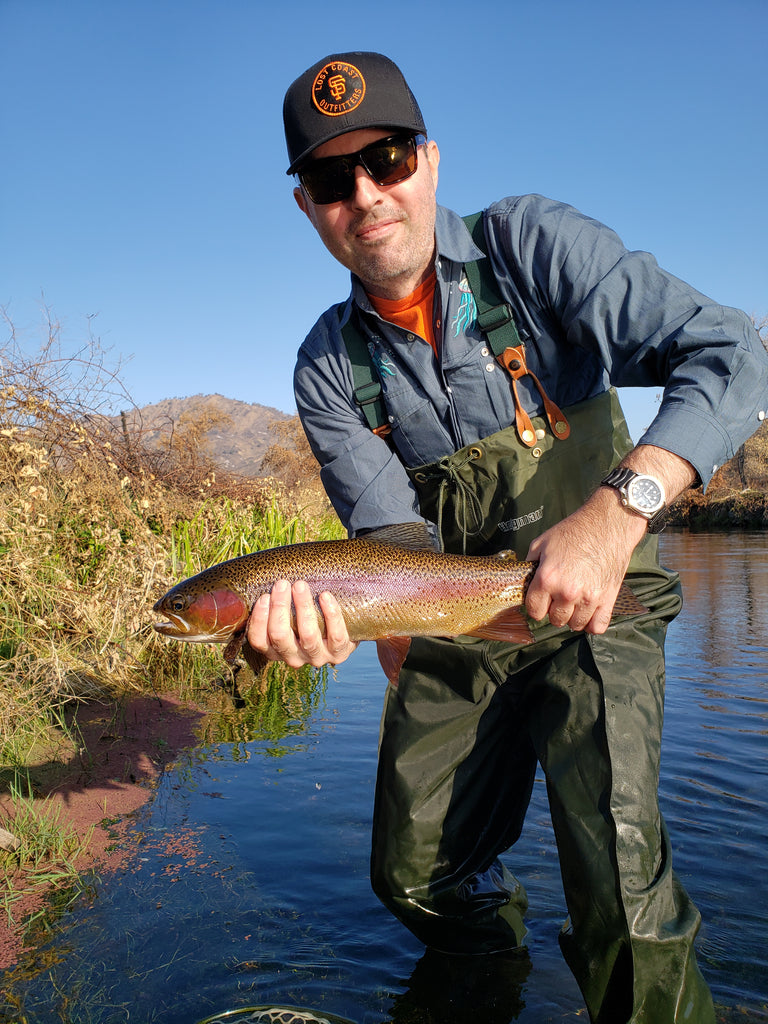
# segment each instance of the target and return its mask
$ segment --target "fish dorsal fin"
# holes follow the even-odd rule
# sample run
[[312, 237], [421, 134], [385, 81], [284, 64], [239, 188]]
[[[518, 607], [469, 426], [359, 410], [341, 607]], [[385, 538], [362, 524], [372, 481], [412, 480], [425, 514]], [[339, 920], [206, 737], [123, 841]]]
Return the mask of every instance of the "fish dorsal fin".
[[532, 642], [533, 635], [526, 619], [518, 606], [512, 606], [504, 609], [492, 619], [466, 634], [484, 639], [499, 640], [517, 644], [527, 644]]
[[359, 539], [412, 550], [427, 550], [438, 551], [439, 548], [427, 524], [422, 521], [384, 526], [358, 535]]

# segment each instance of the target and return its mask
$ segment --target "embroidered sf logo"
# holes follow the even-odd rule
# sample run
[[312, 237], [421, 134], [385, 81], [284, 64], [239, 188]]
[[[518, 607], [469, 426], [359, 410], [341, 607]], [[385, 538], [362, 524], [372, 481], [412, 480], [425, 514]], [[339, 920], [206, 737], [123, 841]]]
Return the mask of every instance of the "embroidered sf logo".
[[328, 116], [339, 116], [350, 112], [360, 105], [365, 95], [366, 85], [363, 75], [354, 65], [346, 62], [333, 61], [325, 65], [316, 76], [312, 86], [312, 101], [319, 112]]

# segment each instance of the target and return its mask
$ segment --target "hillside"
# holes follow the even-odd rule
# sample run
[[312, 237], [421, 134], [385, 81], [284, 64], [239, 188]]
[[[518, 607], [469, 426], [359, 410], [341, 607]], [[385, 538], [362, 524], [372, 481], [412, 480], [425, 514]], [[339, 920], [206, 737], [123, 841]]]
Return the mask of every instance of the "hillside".
[[139, 435], [149, 447], [166, 447], [171, 434], [187, 421], [206, 416], [222, 421], [200, 435], [207, 453], [222, 468], [239, 475], [258, 476], [265, 450], [277, 440], [273, 427], [275, 423], [291, 419], [289, 415], [274, 408], [227, 398], [219, 394], [207, 395], [198, 394], [192, 397], [167, 399], [126, 413], [126, 426], [131, 436]]

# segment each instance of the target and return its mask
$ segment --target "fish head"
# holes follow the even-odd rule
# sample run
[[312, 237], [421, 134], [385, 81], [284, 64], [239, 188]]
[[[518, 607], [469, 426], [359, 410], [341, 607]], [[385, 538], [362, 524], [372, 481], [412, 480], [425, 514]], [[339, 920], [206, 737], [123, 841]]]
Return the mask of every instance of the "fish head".
[[168, 621], [156, 622], [153, 627], [160, 633], [178, 640], [194, 642], [225, 642], [246, 623], [250, 612], [250, 606], [239, 593], [225, 586], [202, 590], [188, 585], [189, 581], [184, 581], [173, 588], [154, 604], [153, 610], [165, 616]]

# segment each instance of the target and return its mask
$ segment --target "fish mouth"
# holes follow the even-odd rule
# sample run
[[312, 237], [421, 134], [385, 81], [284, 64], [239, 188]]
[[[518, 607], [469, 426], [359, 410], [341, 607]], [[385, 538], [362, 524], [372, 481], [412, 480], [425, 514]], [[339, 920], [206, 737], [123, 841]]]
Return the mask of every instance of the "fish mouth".
[[232, 632], [231, 628], [210, 632], [197, 632], [194, 627], [184, 619], [171, 613], [167, 613], [169, 621], [154, 622], [153, 628], [162, 635], [189, 642], [209, 642], [218, 643], [227, 641], [230, 637]]
[[154, 623], [154, 629], [158, 632], [164, 635], [183, 638], [189, 634], [190, 630], [190, 625], [184, 619], [167, 612], [169, 621], [163, 621]]

